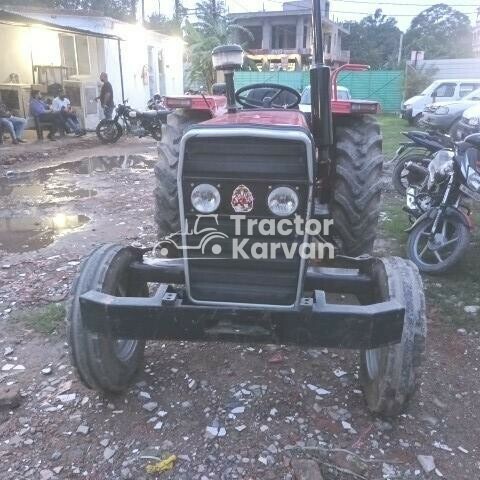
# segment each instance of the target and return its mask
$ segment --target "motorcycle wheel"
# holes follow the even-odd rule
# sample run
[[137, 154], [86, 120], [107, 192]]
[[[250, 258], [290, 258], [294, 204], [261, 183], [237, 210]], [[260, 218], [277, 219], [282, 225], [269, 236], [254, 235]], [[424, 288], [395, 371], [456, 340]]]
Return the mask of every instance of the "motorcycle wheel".
[[450, 214], [440, 220], [438, 231], [434, 238], [430, 238], [430, 234], [434, 220], [433, 218], [426, 218], [419, 222], [410, 233], [407, 242], [407, 255], [417, 266], [421, 272], [434, 275], [444, 273], [459, 263], [468, 247], [471, 239], [471, 233], [469, 228], [459, 214], [455, 215]]
[[426, 155], [418, 153], [408, 154], [399, 158], [394, 167], [392, 174], [392, 183], [395, 189], [399, 194], [404, 195], [408, 187], [419, 186], [424, 182], [426, 175], [423, 175], [417, 172], [411, 172], [405, 168], [406, 163], [411, 162], [419, 164], [422, 164], [422, 160], [426, 159]]
[[161, 141], [162, 139], [162, 124], [160, 123], [161, 124], [156, 124], [151, 126], [150, 132], [151, 136], [157, 141]]
[[116, 143], [123, 134], [123, 130], [120, 124], [114, 120], [102, 119], [97, 126], [96, 131], [97, 136], [101, 142], [106, 144], [111, 143]]

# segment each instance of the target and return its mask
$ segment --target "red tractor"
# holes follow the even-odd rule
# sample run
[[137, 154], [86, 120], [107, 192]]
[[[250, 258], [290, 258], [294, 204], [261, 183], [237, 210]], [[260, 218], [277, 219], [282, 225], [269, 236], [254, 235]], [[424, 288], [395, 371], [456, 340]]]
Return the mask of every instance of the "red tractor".
[[[243, 50], [234, 44], [213, 50], [214, 67], [225, 72], [226, 96], [193, 95], [166, 99], [171, 110], [160, 145], [155, 196], [159, 241], [151, 258], [144, 258], [145, 250], [111, 244], [98, 247], [85, 261], [75, 285], [68, 317], [70, 350], [78, 375], [88, 387], [109, 393], [126, 390], [142, 364], [145, 341], [150, 339], [215, 340], [241, 342], [287, 343], [361, 350], [360, 378], [369, 409], [384, 416], [401, 413], [416, 389], [425, 348], [426, 326], [422, 281], [415, 266], [402, 258], [371, 258], [380, 208], [382, 158], [382, 135], [374, 115], [379, 109], [377, 102], [336, 100], [336, 77], [323, 62], [320, 2], [313, 0], [314, 61], [311, 70], [312, 113], [309, 120], [297, 109], [301, 96], [291, 87], [273, 84], [253, 84], [235, 92], [233, 71], [242, 65]], [[334, 258], [309, 256], [315, 245], [329, 245]], [[349, 294], [352, 302], [333, 303], [331, 294]], [[148, 284], [158, 283], [157, 291], [151, 295]], [[355, 64], [343, 68], [364, 69]]]

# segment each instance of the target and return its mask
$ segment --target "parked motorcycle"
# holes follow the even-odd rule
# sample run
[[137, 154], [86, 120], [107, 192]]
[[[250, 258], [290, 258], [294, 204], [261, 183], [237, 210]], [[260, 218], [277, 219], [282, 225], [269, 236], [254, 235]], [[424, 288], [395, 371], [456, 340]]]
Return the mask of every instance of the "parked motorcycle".
[[428, 166], [434, 155], [439, 151], [443, 149], [453, 149], [454, 144], [451, 138], [447, 135], [437, 132], [410, 131], [401, 133], [411, 141], [402, 143], [391, 162], [395, 164], [392, 175], [392, 182], [395, 189], [398, 193], [404, 195], [408, 186], [418, 186], [424, 181], [428, 174]]
[[480, 134], [474, 134], [467, 137], [464, 142], [457, 143], [454, 153], [447, 151], [441, 151], [437, 153], [429, 166], [429, 175], [427, 187], [418, 193], [414, 187], [409, 187], [407, 197], [407, 209], [411, 211], [418, 208], [420, 202], [418, 196], [423, 194], [423, 202], [429, 202], [428, 207], [416, 220], [408, 232], [407, 252], [408, 256], [418, 267], [422, 272], [433, 274], [440, 274], [447, 271], [459, 263], [470, 243], [472, 225], [470, 219], [469, 199], [480, 202]]
[[111, 120], [105, 119], [101, 120], [96, 129], [96, 133], [101, 142], [106, 143], [115, 143], [122, 135], [127, 134], [134, 135], [140, 138], [150, 135], [156, 140], [160, 141], [162, 137], [162, 124], [166, 122], [166, 118], [169, 112], [166, 110], [151, 110], [143, 112], [134, 109], [127, 104], [128, 100], [117, 106], [115, 117]]

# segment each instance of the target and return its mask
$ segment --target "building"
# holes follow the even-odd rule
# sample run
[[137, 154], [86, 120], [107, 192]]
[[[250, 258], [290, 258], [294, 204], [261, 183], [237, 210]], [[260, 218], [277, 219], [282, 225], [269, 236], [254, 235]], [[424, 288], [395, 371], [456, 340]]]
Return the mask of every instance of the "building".
[[473, 36], [472, 45], [473, 53], [476, 57], [480, 57], [480, 8], [478, 8], [477, 11], [477, 15], [476, 24], [473, 28]]
[[45, 94], [51, 94], [59, 85], [63, 87], [80, 116], [85, 128], [94, 128], [102, 116], [100, 105], [95, 101], [100, 89], [99, 76], [102, 71], [107, 72], [114, 89], [114, 99], [117, 104], [126, 98], [134, 108], [144, 109], [149, 98], [155, 93], [174, 95], [183, 94], [183, 44], [182, 40], [151, 31], [141, 26], [98, 15], [60, 10], [56, 11], [14, 6], [0, 9], [0, 97], [10, 108], [27, 117], [29, 96], [32, 88], [39, 89]]
[[[284, 70], [288, 71], [305, 70], [310, 67], [312, 55], [312, 34], [311, 1], [300, 1], [284, 2], [282, 11], [273, 11], [238, 13], [230, 15], [234, 22], [246, 28], [251, 35], [240, 30], [236, 31], [236, 41], [244, 46], [250, 59], [255, 62], [259, 70], [268, 71]], [[324, 39], [324, 54], [325, 62], [333, 66], [337, 66], [350, 62], [350, 52], [342, 49], [342, 38], [349, 34], [349, 30], [330, 19], [330, 3], [326, 0], [320, 0], [323, 19], [322, 23]]]

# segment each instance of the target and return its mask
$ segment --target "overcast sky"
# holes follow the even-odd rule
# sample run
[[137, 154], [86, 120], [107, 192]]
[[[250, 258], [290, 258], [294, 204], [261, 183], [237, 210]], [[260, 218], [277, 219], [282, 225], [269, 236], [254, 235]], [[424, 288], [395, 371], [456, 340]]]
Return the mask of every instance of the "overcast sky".
[[[376, 8], [382, 8], [384, 13], [395, 17], [401, 30], [405, 31], [409, 26], [412, 18], [423, 10], [436, 3], [441, 3], [441, 0], [436, 2], [431, 0], [388, 0], [380, 0], [376, 2], [372, 0], [331, 0], [331, 17], [342, 21], [351, 20], [359, 20], [365, 16], [374, 12]], [[268, 10], [282, 10], [282, 0], [225, 0], [230, 12], [258, 11], [263, 9]], [[473, 0], [452, 0], [444, 2], [470, 16], [473, 25], [476, 20], [476, 10], [480, 3]], [[159, 6], [162, 14], [170, 14], [173, 9], [174, 0], [145, 0], [146, 10], [150, 12], [158, 11]], [[195, 6], [197, 0], [184, 0], [184, 5], [191, 8]]]

